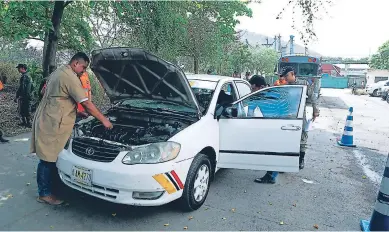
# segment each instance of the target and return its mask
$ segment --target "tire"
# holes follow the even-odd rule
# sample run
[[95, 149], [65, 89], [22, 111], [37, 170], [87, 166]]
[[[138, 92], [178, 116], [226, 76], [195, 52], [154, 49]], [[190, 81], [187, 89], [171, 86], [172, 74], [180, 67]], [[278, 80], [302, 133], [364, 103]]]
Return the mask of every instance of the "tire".
[[377, 95], [378, 91], [377, 89], [373, 91], [373, 95], [374, 97], [378, 97], [378, 93]]
[[[194, 159], [189, 169], [184, 188], [183, 194], [179, 201], [180, 208], [185, 211], [193, 211], [198, 209], [202, 206], [205, 201], [208, 194], [210, 185], [212, 168], [211, 162], [208, 156], [203, 154], [199, 153]], [[196, 179], [202, 176], [203, 174], [203, 181], [200, 181], [200, 185], [195, 189], [195, 185]]]
[[386, 98], [387, 103], [389, 103], [389, 97]]

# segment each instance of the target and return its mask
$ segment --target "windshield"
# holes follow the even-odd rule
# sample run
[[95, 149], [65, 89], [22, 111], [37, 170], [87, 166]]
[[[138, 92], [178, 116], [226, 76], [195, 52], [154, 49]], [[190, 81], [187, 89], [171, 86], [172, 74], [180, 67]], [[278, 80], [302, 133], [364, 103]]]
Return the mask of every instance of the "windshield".
[[204, 114], [206, 110], [207, 110], [212, 99], [213, 94], [217, 85], [217, 82], [213, 81], [197, 80], [189, 80], [189, 83], [196, 98], [199, 104], [203, 109], [203, 114]]
[[190, 107], [177, 103], [169, 101], [158, 100], [140, 99], [127, 99], [118, 104], [122, 106], [129, 108], [133, 108], [144, 109], [162, 111], [171, 112], [196, 114], [197, 112], [196, 110]]
[[297, 63], [281, 62], [280, 65], [280, 69], [278, 70], [283, 70], [281, 69], [287, 66], [290, 66], [294, 68], [295, 71], [296, 69], [296, 76], [318, 76], [319, 74], [319, 64], [313, 63]]

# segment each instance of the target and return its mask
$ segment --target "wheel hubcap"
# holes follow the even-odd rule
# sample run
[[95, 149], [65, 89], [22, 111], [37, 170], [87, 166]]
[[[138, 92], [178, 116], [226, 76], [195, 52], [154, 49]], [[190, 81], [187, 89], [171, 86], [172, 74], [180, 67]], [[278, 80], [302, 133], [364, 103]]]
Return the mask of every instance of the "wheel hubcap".
[[194, 198], [196, 202], [201, 202], [204, 198], [208, 189], [209, 173], [209, 169], [207, 165], [203, 164], [198, 170], [195, 178], [194, 187]]

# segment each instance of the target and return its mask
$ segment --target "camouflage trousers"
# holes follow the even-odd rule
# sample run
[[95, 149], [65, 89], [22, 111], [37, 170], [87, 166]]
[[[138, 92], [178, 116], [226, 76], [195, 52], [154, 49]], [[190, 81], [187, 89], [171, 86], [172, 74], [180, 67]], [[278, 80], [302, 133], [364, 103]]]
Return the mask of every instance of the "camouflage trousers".
[[306, 152], [307, 148], [308, 132], [303, 130], [302, 133], [302, 134], [300, 142], [300, 152]]
[[308, 132], [303, 129], [306, 127], [306, 118], [304, 118], [303, 121], [303, 126], [302, 133], [300, 141], [300, 152], [306, 152], [307, 148]]

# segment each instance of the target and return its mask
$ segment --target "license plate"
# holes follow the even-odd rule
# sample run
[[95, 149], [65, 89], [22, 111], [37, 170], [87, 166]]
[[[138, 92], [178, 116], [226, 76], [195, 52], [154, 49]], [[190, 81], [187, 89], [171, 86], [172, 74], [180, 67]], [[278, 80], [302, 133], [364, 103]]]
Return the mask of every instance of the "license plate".
[[72, 171], [72, 180], [81, 184], [88, 185], [86, 186], [91, 186], [92, 184], [92, 170], [77, 166], [73, 166]]

